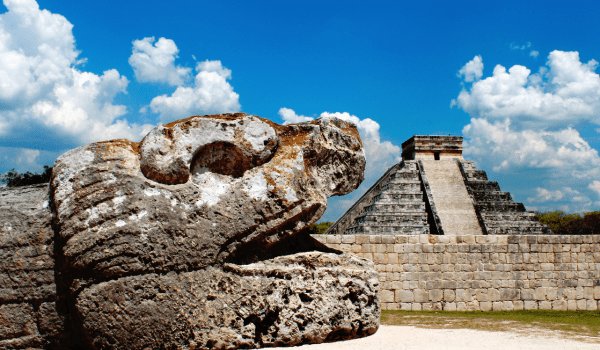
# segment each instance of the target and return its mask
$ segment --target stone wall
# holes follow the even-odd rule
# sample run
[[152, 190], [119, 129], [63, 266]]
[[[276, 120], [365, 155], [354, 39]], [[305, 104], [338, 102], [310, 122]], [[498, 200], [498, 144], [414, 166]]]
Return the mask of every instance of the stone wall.
[[373, 260], [379, 273], [382, 309], [427, 310], [483, 310], [549, 309], [566, 310], [598, 310], [600, 300], [600, 235], [585, 236], [531, 235], [473, 235], [451, 236], [427, 235], [312, 235], [316, 239], [330, 247]]

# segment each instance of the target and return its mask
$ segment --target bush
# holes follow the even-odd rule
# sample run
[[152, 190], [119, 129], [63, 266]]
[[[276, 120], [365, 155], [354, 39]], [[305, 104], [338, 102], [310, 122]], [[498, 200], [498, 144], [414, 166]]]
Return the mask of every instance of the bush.
[[17, 187], [45, 183], [49, 182], [52, 172], [52, 167], [45, 165], [43, 173], [34, 173], [28, 172], [23, 174], [19, 174], [15, 169], [13, 169], [5, 174], [0, 176], [0, 181], [4, 182], [7, 187]]
[[563, 235], [579, 235], [600, 234], [600, 211], [585, 212], [583, 215], [579, 214], [567, 214], [562, 211], [555, 211], [553, 212], [545, 212], [537, 214], [540, 222], [549, 226], [553, 233]]
[[317, 223], [313, 224], [309, 227], [310, 233], [311, 234], [322, 234], [334, 223], [330, 222], [323, 222], [321, 223]]
[[582, 220], [582, 230], [586, 230], [584, 231], [587, 232], [582, 234], [600, 234], [600, 211], [596, 211], [592, 212], [588, 212], [584, 213], [584, 216]]

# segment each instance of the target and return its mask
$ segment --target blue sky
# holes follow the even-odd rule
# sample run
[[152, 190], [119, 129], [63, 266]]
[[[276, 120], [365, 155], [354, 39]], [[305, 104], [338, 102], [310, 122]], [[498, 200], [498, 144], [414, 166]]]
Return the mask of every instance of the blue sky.
[[600, 210], [600, 78], [595, 69], [600, 56], [597, 19], [599, 2], [535, 2], [531, 1], [475, 2], [308, 1], [300, 2], [262, 1], [105, 1], [99, 2], [4, 0], [0, 12], [0, 170], [39, 171], [64, 151], [89, 142], [124, 137], [138, 141], [152, 126], [191, 115], [240, 111], [282, 122], [316, 118], [327, 112], [357, 122], [366, 147], [368, 162], [365, 183], [351, 195], [331, 199], [323, 220], [334, 220], [400, 156], [400, 144], [414, 134], [448, 134], [465, 136], [465, 155], [529, 209], [579, 211]]

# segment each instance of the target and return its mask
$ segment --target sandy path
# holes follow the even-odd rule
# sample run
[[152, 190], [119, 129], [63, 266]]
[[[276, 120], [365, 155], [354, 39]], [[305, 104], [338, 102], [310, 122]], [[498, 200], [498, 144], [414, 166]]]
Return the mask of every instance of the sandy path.
[[[389, 349], [408, 350], [462, 350], [466, 349], [493, 350], [517, 349], [522, 350], [600, 350], [600, 344], [594, 344], [556, 338], [528, 336], [510, 332], [493, 332], [468, 329], [434, 329], [418, 328], [410, 326], [380, 326], [379, 331], [370, 337], [347, 341], [326, 344], [304, 345], [292, 349], [313, 350], [385, 350]], [[287, 348], [274, 348], [278, 350]]]

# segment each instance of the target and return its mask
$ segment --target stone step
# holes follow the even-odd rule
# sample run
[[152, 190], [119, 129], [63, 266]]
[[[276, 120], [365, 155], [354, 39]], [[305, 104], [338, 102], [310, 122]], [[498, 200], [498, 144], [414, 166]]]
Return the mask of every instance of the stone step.
[[481, 202], [489, 202], [487, 201], [496, 202], [513, 202], [512, 198], [509, 192], [499, 191], [483, 191], [473, 190], [472, 193], [476, 202], [479, 204]]
[[419, 180], [419, 175], [417, 171], [416, 170], [414, 171], [399, 171], [391, 175], [390, 176], [390, 180], [398, 180], [402, 179], [413, 180]]
[[420, 160], [423, 165], [423, 170], [428, 179], [432, 197], [434, 203], [445, 235], [462, 235], [466, 234], [475, 235], [481, 235], [482, 231], [473, 206], [473, 202], [470, 196], [460, 169], [457, 163], [453, 158], [448, 160]]
[[486, 172], [481, 170], [468, 170], [470, 171], [465, 171], [465, 175], [467, 176], [467, 180], [471, 181], [472, 180], [488, 180]]
[[420, 183], [416, 183], [410, 182], [412, 183], [393, 182], [389, 182], [381, 187], [381, 191], [393, 190], [405, 192], [421, 192], [421, 185]]
[[546, 226], [539, 223], [536, 213], [527, 211], [522, 203], [515, 203], [509, 193], [501, 191], [497, 182], [488, 180], [485, 171], [476, 170], [473, 163], [469, 161], [462, 162], [466, 178], [466, 183], [470, 190], [476, 202], [476, 206], [482, 218], [488, 234], [513, 234], [517, 235], [522, 234], [551, 234], [550, 229]]
[[528, 221], [524, 220], [518, 221], [509, 221], [505, 220], [501, 221], [489, 221], [484, 219], [484, 221], [486, 225], [486, 227], [518, 227], [537, 226], [541, 227], [544, 226], [537, 221]]
[[400, 178], [396, 179], [391, 179], [385, 183], [390, 183], [407, 184], [416, 184], [420, 185], [421, 183], [422, 182], [418, 179], [411, 179]]
[[506, 213], [513, 212], [527, 212], [523, 204], [523, 203], [510, 202], [502, 201], [490, 201], [486, 202], [477, 202], [476, 206], [483, 216], [485, 214], [483, 213], [494, 212]]
[[397, 168], [399, 171], [402, 170], [417, 170], [417, 162], [415, 161], [408, 161], [405, 160], [400, 163], [400, 165], [402, 165]]
[[347, 230], [347, 234], [378, 234], [401, 235], [414, 235], [429, 234], [429, 226], [411, 225], [372, 225], [364, 226], [360, 225], [356, 225], [351, 227]]
[[467, 181], [467, 186], [473, 191], [501, 191], [500, 186], [499, 188], [498, 182], [494, 181], [481, 180], [478, 180], [474, 181]]
[[540, 225], [541, 226], [520, 226], [498, 227], [487, 227], [488, 234], [505, 235], [532, 235], [553, 234], [548, 227]]
[[538, 223], [537, 214], [532, 212], [523, 212], [501, 213], [497, 213], [482, 213], [482, 218], [486, 221], [492, 222], [493, 221], [534, 221]]
[[377, 213], [364, 213], [357, 217], [354, 224], [370, 224], [374, 223], [385, 224], [395, 224], [406, 223], [420, 225], [427, 225], [427, 214], [423, 212], [421, 213], [403, 213], [403, 215], [393, 215]]
[[461, 161], [464, 170], [467, 171], [474, 170], [478, 170], [475, 167], [473, 162], [471, 161], [464, 160], [462, 161]]
[[416, 201], [423, 202], [423, 196], [422, 192], [404, 193], [405, 192], [393, 191], [389, 190], [389, 191], [379, 193], [373, 197], [373, 203], [381, 201], [388, 203], [391, 201], [395, 202], [400, 201]]
[[393, 213], [397, 213], [401, 215], [406, 212], [425, 212], [426, 208], [424, 202], [416, 202], [401, 202], [387, 203], [379, 202], [373, 203], [365, 207], [365, 212], [381, 212], [383, 213], [388, 212]]

